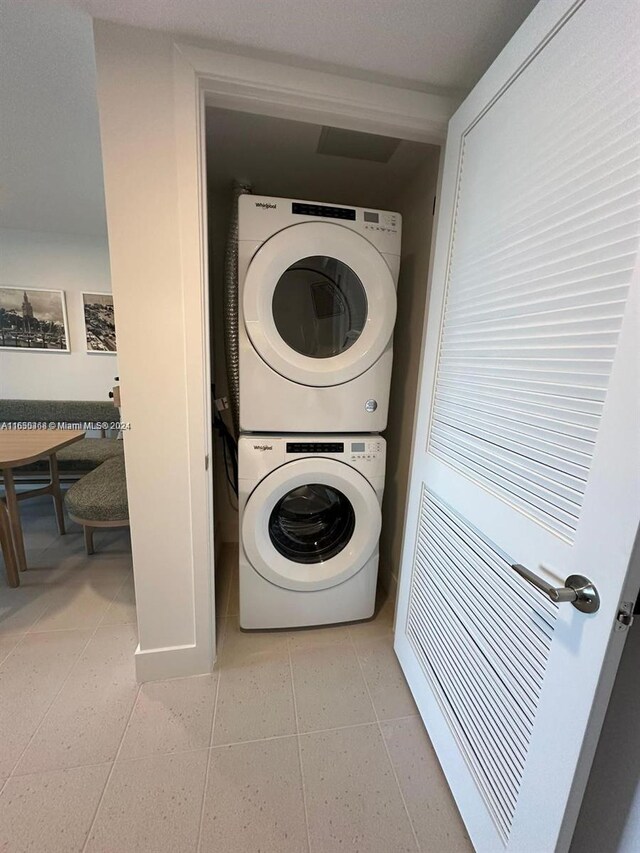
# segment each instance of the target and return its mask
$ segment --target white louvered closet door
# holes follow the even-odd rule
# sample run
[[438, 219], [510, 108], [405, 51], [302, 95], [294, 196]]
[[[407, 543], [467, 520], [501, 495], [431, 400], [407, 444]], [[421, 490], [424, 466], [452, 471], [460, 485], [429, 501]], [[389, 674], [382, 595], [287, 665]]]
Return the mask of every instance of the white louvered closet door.
[[[543, 0], [453, 117], [446, 147], [398, 601], [395, 648], [473, 842], [479, 853], [550, 853], [567, 851], [627, 629], [617, 616], [631, 607], [640, 586], [640, 560], [630, 560], [640, 520], [639, 279], [640, 182], [640, 10], [635, 0]], [[584, 575], [592, 581], [601, 597], [598, 611], [582, 612], [569, 601], [557, 602], [512, 567], [520, 563], [546, 583], [563, 588], [568, 575]]]

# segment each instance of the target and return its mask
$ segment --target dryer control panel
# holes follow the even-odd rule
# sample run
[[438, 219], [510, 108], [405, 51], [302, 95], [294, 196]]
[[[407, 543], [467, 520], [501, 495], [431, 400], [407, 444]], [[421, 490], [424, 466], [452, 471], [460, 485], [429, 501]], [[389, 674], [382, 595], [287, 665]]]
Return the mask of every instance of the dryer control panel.
[[400, 227], [400, 215], [396, 213], [383, 211], [368, 211], [363, 211], [364, 231], [371, 237], [371, 232], [376, 232], [380, 235], [384, 233], [397, 235]]
[[344, 442], [287, 442], [286, 447], [286, 453], [299, 453], [309, 455], [331, 453], [344, 453]]
[[293, 214], [300, 214], [306, 216], [314, 216], [327, 218], [332, 218], [356, 221], [356, 209], [324, 205], [311, 203], [293, 202], [291, 208]]
[[355, 231], [365, 238], [387, 257], [400, 255], [401, 243], [402, 218], [400, 212], [355, 207], [304, 200], [242, 194], [238, 200], [239, 222], [239, 243], [251, 243], [250, 256], [254, 253], [260, 244], [284, 229], [301, 223], [324, 221]]

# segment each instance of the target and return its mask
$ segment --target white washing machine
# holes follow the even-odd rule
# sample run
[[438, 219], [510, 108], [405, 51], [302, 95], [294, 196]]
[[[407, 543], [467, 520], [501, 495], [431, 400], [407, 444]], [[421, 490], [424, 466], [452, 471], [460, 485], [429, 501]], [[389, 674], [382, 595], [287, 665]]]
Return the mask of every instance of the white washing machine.
[[240, 431], [304, 432], [363, 431], [378, 432], [386, 428], [392, 361], [392, 337], [396, 314], [396, 292], [400, 262], [401, 218], [398, 213], [242, 194], [239, 199], [239, 313]]
[[384, 438], [368, 435], [305, 435], [277, 436], [256, 434], [240, 436], [238, 449], [240, 544], [240, 626], [245, 629], [270, 629], [320, 625], [366, 619], [374, 614], [386, 448]]

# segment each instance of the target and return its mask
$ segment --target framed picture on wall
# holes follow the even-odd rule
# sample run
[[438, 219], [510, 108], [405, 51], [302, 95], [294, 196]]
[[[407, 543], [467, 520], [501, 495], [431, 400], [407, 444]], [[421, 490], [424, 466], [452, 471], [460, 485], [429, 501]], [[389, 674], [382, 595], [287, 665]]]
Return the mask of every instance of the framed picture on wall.
[[100, 293], [86, 293], [82, 294], [83, 301], [87, 347], [88, 353], [116, 353], [116, 334], [114, 314], [113, 299], [110, 294]]
[[64, 291], [58, 290], [23, 288], [0, 285], [0, 348], [5, 349], [69, 352], [69, 336]]

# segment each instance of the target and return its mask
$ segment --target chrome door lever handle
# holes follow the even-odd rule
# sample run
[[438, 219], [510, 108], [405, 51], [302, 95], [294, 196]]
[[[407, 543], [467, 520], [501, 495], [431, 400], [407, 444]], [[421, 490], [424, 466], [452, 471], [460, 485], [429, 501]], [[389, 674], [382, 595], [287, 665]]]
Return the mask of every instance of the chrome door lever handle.
[[596, 588], [589, 579], [581, 575], [570, 575], [565, 581], [565, 587], [555, 587], [521, 564], [516, 563], [511, 565], [515, 571], [535, 587], [544, 593], [555, 603], [570, 602], [579, 610], [586, 613], [594, 613], [600, 608], [600, 599]]

